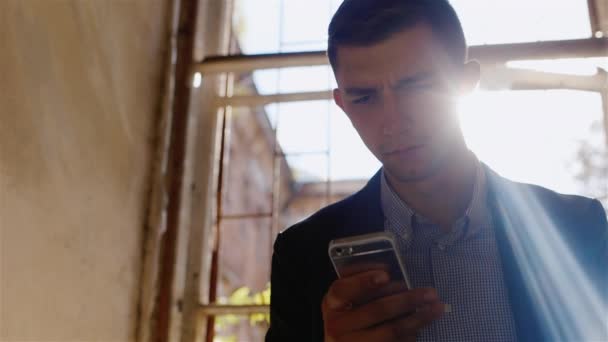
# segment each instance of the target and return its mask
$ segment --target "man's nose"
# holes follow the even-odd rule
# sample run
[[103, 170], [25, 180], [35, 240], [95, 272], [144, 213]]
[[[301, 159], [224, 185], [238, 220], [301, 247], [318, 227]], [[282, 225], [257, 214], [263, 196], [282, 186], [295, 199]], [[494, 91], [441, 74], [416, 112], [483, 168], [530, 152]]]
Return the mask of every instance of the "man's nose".
[[407, 105], [394, 91], [388, 91], [383, 98], [382, 116], [383, 124], [383, 135], [394, 135], [408, 129], [411, 124], [411, 119], [408, 114]]

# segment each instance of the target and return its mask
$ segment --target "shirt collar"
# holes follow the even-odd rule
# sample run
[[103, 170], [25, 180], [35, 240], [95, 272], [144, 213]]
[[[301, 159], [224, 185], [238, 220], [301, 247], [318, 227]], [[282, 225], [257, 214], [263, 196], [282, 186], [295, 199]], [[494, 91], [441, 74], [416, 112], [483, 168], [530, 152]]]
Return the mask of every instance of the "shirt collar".
[[[450, 233], [444, 234], [439, 238], [442, 244], [451, 244], [462, 238], [467, 239], [476, 235], [489, 221], [488, 213], [486, 209], [487, 187], [487, 177], [480, 162], [476, 158], [476, 173], [472, 198], [464, 215], [455, 222]], [[381, 203], [385, 218], [388, 227], [404, 239], [407, 246], [411, 241], [415, 227], [420, 223], [427, 225], [431, 224], [429, 220], [417, 213], [402, 200], [392, 188], [388, 182], [383, 169], [381, 177]]]

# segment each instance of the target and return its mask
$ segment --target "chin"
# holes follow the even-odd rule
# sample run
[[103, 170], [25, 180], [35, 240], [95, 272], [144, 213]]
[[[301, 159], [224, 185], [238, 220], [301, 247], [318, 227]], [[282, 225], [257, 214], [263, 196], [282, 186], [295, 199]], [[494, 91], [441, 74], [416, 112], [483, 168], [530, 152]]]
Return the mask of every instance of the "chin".
[[392, 177], [396, 179], [400, 182], [411, 182], [424, 180], [432, 176], [437, 172], [438, 168], [433, 167], [431, 163], [420, 162], [420, 163], [404, 165], [387, 163], [383, 164], [385, 169]]

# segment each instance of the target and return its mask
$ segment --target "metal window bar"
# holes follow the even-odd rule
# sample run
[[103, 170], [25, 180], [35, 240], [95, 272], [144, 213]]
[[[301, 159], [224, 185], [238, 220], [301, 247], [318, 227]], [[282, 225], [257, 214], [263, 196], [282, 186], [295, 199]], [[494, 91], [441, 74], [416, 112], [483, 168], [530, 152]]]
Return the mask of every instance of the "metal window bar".
[[235, 315], [249, 315], [261, 313], [265, 314], [269, 313], [269, 305], [226, 305], [211, 304], [207, 305], [201, 305], [199, 308], [199, 314], [203, 316]]
[[[278, 233], [280, 216], [281, 168], [283, 159], [289, 156], [301, 155], [324, 154], [328, 160], [325, 200], [327, 205], [331, 197], [330, 172], [329, 160], [331, 147], [330, 124], [331, 108], [329, 103], [327, 110], [327, 150], [317, 151], [307, 151], [299, 153], [283, 153], [278, 140], [278, 132], [280, 124], [280, 109], [273, 128], [273, 143], [272, 208], [269, 213], [253, 213], [225, 215], [223, 212], [222, 203], [225, 186], [225, 175], [229, 167], [229, 161], [231, 113], [231, 107], [244, 106], [250, 107], [253, 102], [258, 106], [271, 103], [281, 103], [281, 98], [271, 96], [262, 102], [255, 102], [257, 96], [243, 96], [235, 97], [237, 101], [231, 101], [234, 82], [233, 72], [228, 73], [233, 77], [226, 81], [226, 87], [225, 96], [220, 98], [216, 105], [223, 109], [220, 169], [218, 180], [216, 231], [215, 247], [212, 260], [213, 264], [212, 271], [210, 304], [200, 305], [198, 314], [207, 321], [207, 342], [211, 342], [215, 333], [214, 316], [227, 314], [248, 315], [259, 313], [269, 313], [269, 305], [225, 305], [215, 303], [217, 296], [217, 285], [219, 273], [219, 259], [218, 254], [221, 229], [221, 222], [225, 220], [236, 220], [256, 218], [271, 218], [270, 234], [272, 238]], [[304, 94], [304, 97], [292, 97], [291, 101], [309, 101], [311, 98], [310, 94]], [[279, 70], [278, 85], [280, 87], [281, 74]], [[273, 239], [271, 238], [269, 249], [272, 249]], [[323, 96], [323, 92], [319, 92], [315, 97]], [[281, 38], [280, 46], [285, 45]], [[279, 11], [283, 11], [282, 2]], [[328, 84], [331, 82], [328, 74]], [[284, 30], [280, 29], [281, 35]], [[331, 99], [331, 95], [327, 99]]]
[[[605, 71], [600, 69], [595, 75], [589, 76], [585, 76], [553, 73], [522, 69], [488, 66], [483, 69], [481, 84], [483, 88], [492, 89], [533, 90], [566, 89], [597, 92], [602, 92], [608, 84], [608, 78]], [[276, 94], [268, 95], [253, 95], [218, 98], [219, 102], [227, 105], [236, 106], [251, 107], [262, 106], [273, 103], [279, 103], [324, 100], [331, 100], [333, 95], [331, 90], [321, 91]]]
[[[513, 60], [535, 60], [565, 58], [605, 57], [608, 53], [608, 37], [603, 38], [594, 38], [570, 40], [491, 45], [473, 46], [469, 48], [469, 58], [474, 59], [485, 65], [501, 64]], [[193, 72], [208, 74], [226, 72], [250, 72], [256, 70], [295, 67], [329, 65], [325, 51], [313, 51], [311, 52], [303, 52], [253, 55], [238, 55], [209, 57], [193, 66]]]
[[[229, 152], [232, 117], [232, 107], [228, 105], [219, 108], [220, 121], [222, 125], [221, 131], [220, 150], [220, 155], [218, 175], [218, 184], [216, 198], [215, 242], [214, 240], [211, 262], [211, 274], [209, 282], [209, 302], [214, 303], [217, 299], [217, 287], [219, 275], [219, 249], [221, 238], [221, 231], [220, 227], [222, 219], [223, 192], [225, 180], [225, 175], [229, 165]], [[224, 75], [224, 84], [223, 91], [219, 94], [227, 97], [232, 96], [233, 92], [234, 74], [228, 73]], [[206, 342], [213, 342], [215, 327], [215, 316], [207, 316]]]
[[[280, 181], [281, 173], [281, 161], [278, 156], [278, 154], [283, 152], [279, 144], [278, 135], [281, 119], [281, 106], [278, 102], [276, 119], [273, 131], [273, 166], [272, 189], [272, 212], [273, 214], [270, 229], [270, 236], [273, 237], [278, 233], [279, 227], [279, 219], [280, 219], [278, 211], [280, 206], [280, 197], [281, 185]], [[284, 1], [280, 1], [278, 10], [279, 12], [279, 23], [278, 27], [279, 37], [279, 52], [282, 52], [284, 45], [284, 32], [285, 20], [284, 22], [285, 6]], [[282, 77], [280, 69], [278, 72], [276, 84], [278, 89], [280, 89]], [[273, 251], [273, 239], [269, 238], [269, 250]]]

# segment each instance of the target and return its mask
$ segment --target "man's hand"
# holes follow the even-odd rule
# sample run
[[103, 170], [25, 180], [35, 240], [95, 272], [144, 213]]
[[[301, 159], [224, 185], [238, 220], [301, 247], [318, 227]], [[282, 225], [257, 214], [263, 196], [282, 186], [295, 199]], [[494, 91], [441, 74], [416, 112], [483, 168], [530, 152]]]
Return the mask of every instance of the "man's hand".
[[[322, 310], [324, 323], [325, 341], [330, 342], [350, 341], [348, 342], [369, 341], [387, 342], [392, 341], [414, 341], [418, 330], [440, 317], [444, 310], [444, 306], [439, 300], [435, 289], [423, 288], [408, 290], [401, 284], [389, 283], [389, 276], [385, 271], [375, 270], [356, 274], [336, 280], [329, 289], [322, 302]], [[378, 297], [379, 292], [382, 296]]]

